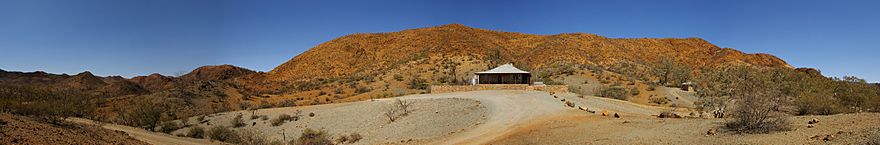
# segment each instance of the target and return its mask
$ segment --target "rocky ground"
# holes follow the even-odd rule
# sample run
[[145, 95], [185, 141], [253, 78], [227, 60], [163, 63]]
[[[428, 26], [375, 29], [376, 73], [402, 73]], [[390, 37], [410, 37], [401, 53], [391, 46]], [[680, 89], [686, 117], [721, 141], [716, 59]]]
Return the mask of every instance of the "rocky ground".
[[[880, 134], [880, 119], [880, 113], [858, 113], [827, 116], [804, 116], [792, 117], [791, 120], [794, 125], [795, 130], [766, 134], [739, 134], [719, 129], [715, 135], [706, 135], [709, 130], [723, 126], [724, 119], [669, 119], [639, 116], [616, 118], [610, 116], [592, 115], [575, 115], [544, 119], [516, 129], [514, 132], [496, 140], [490, 144], [865, 144], [872, 139], [876, 142]], [[808, 127], [807, 121], [814, 119], [821, 121], [812, 127]]]
[[0, 144], [90, 144], [122, 144], [131, 145], [148, 144], [135, 139], [122, 132], [111, 131], [96, 126], [75, 124], [67, 122], [62, 125], [55, 125], [43, 122], [30, 117], [18, 116], [5, 113], [0, 113]]

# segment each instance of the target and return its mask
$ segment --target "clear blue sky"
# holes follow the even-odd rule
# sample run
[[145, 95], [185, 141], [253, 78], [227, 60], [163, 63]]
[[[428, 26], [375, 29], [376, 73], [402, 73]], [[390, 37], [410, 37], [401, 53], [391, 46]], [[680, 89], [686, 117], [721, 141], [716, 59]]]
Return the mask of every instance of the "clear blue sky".
[[267, 71], [317, 44], [351, 33], [384, 32], [454, 23], [459, 23], [478, 28], [539, 34], [551, 34], [573, 32], [592, 33], [615, 38], [652, 37], [701, 37], [721, 47], [730, 47], [750, 53], [771, 53], [798, 67], [814, 67], [831, 76], [855, 75], [874, 83], [880, 81], [880, 8], [880, 1], [801, 1], [743, 0], [657, 1], [653, 0], [593, 1], [430, 1], [412, 0], [390, 1], [309, 1], [178, 0], [0, 0], [0, 69], [19, 71], [42, 71], [73, 74], [87, 70], [99, 75], [119, 75], [127, 77], [157, 73], [171, 75], [187, 72], [199, 66], [217, 64], [232, 64], [260, 71]]

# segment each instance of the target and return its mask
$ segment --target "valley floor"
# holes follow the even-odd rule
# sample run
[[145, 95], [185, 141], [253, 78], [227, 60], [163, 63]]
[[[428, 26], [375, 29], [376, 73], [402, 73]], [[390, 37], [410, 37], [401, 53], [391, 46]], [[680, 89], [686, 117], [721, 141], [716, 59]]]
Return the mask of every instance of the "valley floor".
[[[826, 116], [798, 116], [791, 119], [795, 130], [768, 134], [735, 134], [721, 129], [716, 135], [706, 136], [708, 129], [721, 127], [724, 119], [688, 118], [657, 118], [656, 115], [664, 111], [671, 111], [681, 114], [690, 114], [689, 109], [652, 106], [605, 98], [587, 96], [583, 97], [573, 94], [553, 94], [537, 91], [493, 90], [482, 91], [411, 95], [399, 97], [344, 103], [299, 107], [274, 108], [251, 111], [236, 111], [206, 115], [205, 121], [194, 125], [209, 128], [216, 126], [231, 126], [232, 118], [241, 115], [246, 125], [232, 129], [254, 131], [273, 140], [289, 140], [298, 136], [306, 128], [325, 130], [333, 138], [354, 133], [362, 135], [363, 139], [352, 144], [822, 144], [826, 143], [839, 144], [859, 144], [880, 134], [880, 114], [876, 113], [845, 114]], [[411, 113], [393, 122], [389, 121], [382, 113], [398, 99], [413, 102]], [[287, 122], [278, 126], [271, 125], [271, 120], [282, 114], [295, 115], [298, 111], [301, 116], [299, 120]], [[807, 120], [817, 119], [821, 121], [813, 127], [807, 128]], [[185, 134], [190, 128], [176, 130], [173, 134]], [[834, 135], [833, 139], [827, 142], [823, 141], [826, 135]], [[571, 102], [576, 107], [569, 107], [564, 102]], [[594, 112], [579, 110], [579, 106]], [[614, 118], [615, 113], [621, 118]], [[196, 120], [197, 116], [189, 119]]]

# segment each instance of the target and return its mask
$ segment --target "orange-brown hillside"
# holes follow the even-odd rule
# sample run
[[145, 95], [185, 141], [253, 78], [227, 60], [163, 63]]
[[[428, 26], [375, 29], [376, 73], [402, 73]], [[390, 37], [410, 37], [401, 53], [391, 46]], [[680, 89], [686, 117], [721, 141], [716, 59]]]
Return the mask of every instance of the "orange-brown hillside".
[[490, 54], [497, 53], [507, 61], [529, 66], [531, 68], [541, 68], [557, 63], [591, 64], [602, 65], [622, 61], [642, 63], [653, 62], [661, 58], [668, 58], [698, 68], [727, 63], [743, 63], [760, 66], [781, 67], [790, 67], [785, 61], [768, 54], [748, 54], [732, 49], [719, 47], [699, 38], [608, 38], [592, 34], [579, 33], [548, 35], [540, 35], [495, 31], [468, 27], [460, 24], [451, 24], [436, 27], [413, 29], [387, 33], [352, 34], [323, 43], [295, 57], [272, 70], [269, 74], [272, 80], [285, 81], [349, 76], [355, 74], [367, 75], [393, 69], [400, 64], [427, 57], [447, 57], [460, 56], [483, 60]]

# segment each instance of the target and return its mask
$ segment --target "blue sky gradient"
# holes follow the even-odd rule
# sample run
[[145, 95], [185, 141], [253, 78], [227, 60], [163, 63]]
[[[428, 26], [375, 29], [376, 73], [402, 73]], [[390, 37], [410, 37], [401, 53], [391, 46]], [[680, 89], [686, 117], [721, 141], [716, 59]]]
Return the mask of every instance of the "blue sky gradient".
[[614, 38], [632, 38], [701, 37], [721, 47], [730, 47], [749, 53], [769, 53], [781, 58], [796, 67], [811, 67], [820, 69], [825, 75], [834, 76], [853, 75], [875, 82], [880, 81], [877, 56], [880, 52], [880, 1], [772, 1], [768, 0], [706, 1], [638, 1], [634, 0], [614, 1], [439, 1], [298, 1], [176, 0], [0, 0], [0, 69], [16, 71], [37, 71], [73, 74], [88, 70], [98, 75], [119, 75], [127, 77], [157, 73], [169, 75], [183, 74], [199, 66], [221, 64], [231, 64], [259, 71], [268, 71], [304, 51], [323, 42], [352, 33], [385, 32], [455, 23], [487, 29], [538, 34], [551, 34], [577, 32], [591, 33]]

